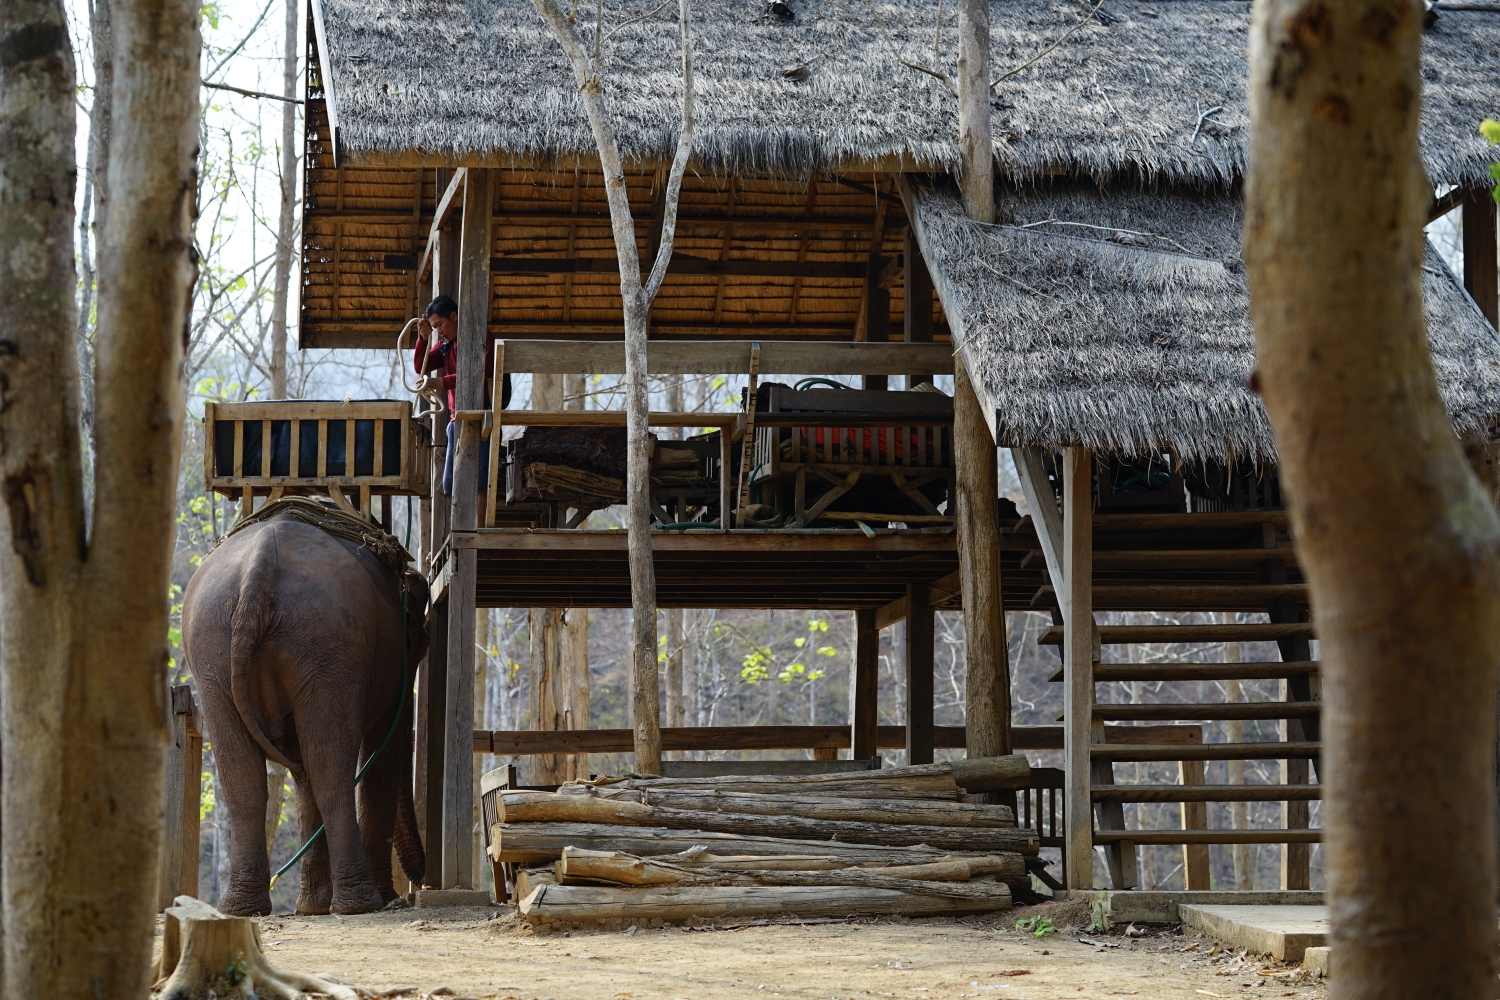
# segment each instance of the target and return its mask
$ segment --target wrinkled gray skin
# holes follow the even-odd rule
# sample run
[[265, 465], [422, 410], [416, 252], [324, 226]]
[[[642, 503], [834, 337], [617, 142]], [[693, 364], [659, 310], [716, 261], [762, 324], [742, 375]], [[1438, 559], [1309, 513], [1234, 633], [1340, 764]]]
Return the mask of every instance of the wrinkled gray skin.
[[[355, 773], [384, 738], [401, 698], [402, 593], [396, 576], [367, 549], [291, 518], [280, 517], [246, 527], [223, 542], [205, 559], [188, 586], [183, 605], [183, 647], [198, 690], [218, 772], [218, 800], [228, 808], [231, 831], [230, 885], [218, 908], [230, 915], [270, 914], [269, 871], [264, 821], [267, 802], [266, 759], [287, 765], [294, 776], [303, 843], [323, 822], [328, 829], [302, 859], [298, 914], [359, 913], [376, 910], [395, 897], [392, 881], [392, 845], [413, 884], [422, 884], [424, 861], [413, 808], [411, 772], [412, 697], [408, 696], [395, 734], [355, 793]], [[428, 592], [420, 575], [407, 571], [408, 690], [427, 645], [423, 617]]]

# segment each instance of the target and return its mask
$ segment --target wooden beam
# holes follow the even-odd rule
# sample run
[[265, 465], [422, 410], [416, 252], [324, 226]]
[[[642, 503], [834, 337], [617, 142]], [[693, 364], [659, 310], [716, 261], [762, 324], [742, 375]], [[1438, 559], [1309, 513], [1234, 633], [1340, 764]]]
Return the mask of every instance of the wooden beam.
[[[451, 549], [450, 556], [447, 712], [443, 799], [444, 803], [442, 888], [473, 888], [473, 757], [467, 736], [472, 730], [474, 642], [477, 552], [469, 549]], [[491, 171], [471, 170], [467, 178], [460, 249], [457, 409], [482, 409], [490, 290], [489, 258], [493, 248], [491, 221]], [[456, 530], [473, 530], [478, 527], [479, 456], [480, 426], [472, 421], [458, 424], [452, 498], [452, 527]]]
[[169, 908], [178, 895], [197, 895], [199, 863], [199, 839], [202, 761], [202, 729], [190, 685], [174, 685], [169, 690], [170, 712], [170, 731], [165, 764], [164, 785], [164, 826], [159, 868], [157, 910]]
[[[715, 260], [674, 253], [667, 274], [730, 277], [814, 278], [864, 280], [869, 272], [869, 265], [857, 262], [791, 260], [784, 261], [740, 260]], [[542, 274], [547, 275], [618, 274], [617, 258], [542, 258], [497, 256], [491, 258], [490, 265], [493, 274]], [[382, 266], [389, 271], [408, 271], [415, 267], [421, 273], [425, 273], [432, 246], [438, 236], [433, 230], [428, 248], [419, 260], [405, 255], [385, 255]], [[648, 271], [651, 261], [641, 260], [642, 271]]]
[[416, 697], [416, 732], [414, 797], [418, 828], [426, 853], [427, 882], [436, 885], [441, 876], [443, 852], [443, 779], [445, 762], [448, 629], [448, 602], [434, 598], [428, 617], [428, 654], [419, 669]]
[[[697, 750], [752, 751], [796, 749], [845, 749], [855, 745], [852, 725], [807, 726], [669, 727], [662, 729], [663, 750], [686, 751]], [[634, 734], [629, 728], [549, 731], [472, 731], [473, 753], [522, 756], [535, 755], [631, 752]], [[1201, 726], [1110, 726], [1105, 729], [1108, 744], [1124, 746], [1140, 745], [1186, 747], [1201, 746]], [[1063, 750], [1063, 727], [1059, 726], [1017, 727], [1013, 730], [1015, 750]], [[907, 745], [906, 726], [875, 726], [866, 760], [878, 749], [904, 749]], [[932, 743], [938, 749], [964, 749], [965, 726], [932, 726]], [[1109, 786], [1123, 790], [1119, 798], [1129, 800], [1135, 786]], [[1177, 786], [1166, 786], [1167, 794], [1180, 796], [1159, 801], [1182, 801]], [[1254, 792], [1259, 786], [1233, 786]], [[1292, 789], [1289, 794], [1300, 795], [1300, 789]]]
[[1065, 614], [1065, 813], [1067, 825], [1064, 851], [1069, 890], [1093, 888], [1093, 838], [1090, 741], [1094, 697], [1093, 666], [1097, 641], [1092, 611], [1092, 492], [1091, 457], [1087, 449], [1066, 448], [1063, 455], [1064, 498], [1062, 563], [1068, 584]]
[[1497, 205], [1487, 190], [1476, 189], [1469, 191], [1463, 202], [1462, 224], [1464, 272], [1463, 278], [1464, 286], [1492, 326], [1500, 327], [1500, 262], [1497, 258]]
[[[949, 554], [955, 547], [951, 531], [928, 529], [918, 532], [889, 532], [867, 537], [858, 529], [807, 529], [770, 532], [751, 529], [726, 533], [710, 532], [653, 532], [653, 549], [658, 555], [680, 553], [731, 557], [755, 554], [783, 553], [794, 556], [806, 553], [849, 553], [857, 556], [891, 554], [906, 556], [922, 553]], [[627, 551], [622, 532], [615, 530], [500, 528], [452, 533], [451, 544], [454, 549], [494, 549], [514, 551], [540, 551], [550, 553], [622, 553]]]
[[1041, 450], [1033, 448], [1012, 448], [1011, 452], [1026, 501], [1031, 512], [1031, 522], [1045, 558], [1048, 570], [1058, 594], [1060, 609], [1065, 621], [1068, 617], [1067, 566], [1064, 560], [1063, 519], [1058, 510], [1054, 489], [1046, 473]]
[[851, 710], [850, 738], [853, 758], [867, 760], [875, 755], [877, 748], [879, 655], [880, 636], [874, 611], [862, 609], [855, 612], [855, 658]]
[[934, 671], [935, 613], [926, 601], [926, 586], [909, 584], [907, 588], [908, 606], [905, 641], [907, 749], [909, 765], [933, 763]]
[[[826, 375], [899, 374], [918, 370], [950, 375], [953, 371], [952, 349], [946, 344], [803, 342], [761, 342], [761, 375], [779, 375], [817, 373]], [[624, 374], [624, 349], [621, 341], [570, 341], [506, 339], [506, 368], [512, 373], [567, 374], [583, 371], [601, 374]], [[648, 373], [710, 375], [748, 371], [752, 341], [651, 341], [648, 353]]]
[[[880, 287], [879, 276], [884, 262], [882, 256], [885, 222], [889, 207], [889, 198], [882, 198], [877, 185], [874, 192], [876, 200], [875, 218], [871, 227], [863, 296], [854, 334], [854, 341], [882, 343], [888, 340], [890, 320], [890, 294], [888, 289]], [[862, 388], [869, 390], [885, 390], [888, 386], [887, 375], [869, 374], [862, 379]]]
[[903, 596], [875, 610], [875, 626], [878, 631], [907, 619], [910, 602], [908, 596]]
[[[467, 168], [458, 168], [442, 193], [437, 204], [435, 214], [430, 226], [427, 240], [419, 261], [415, 262], [414, 268], [419, 280], [428, 273], [428, 266], [439, 243], [442, 231], [447, 227], [449, 216], [454, 207], [459, 191], [463, 189], [467, 175]], [[389, 270], [392, 257], [387, 256], [385, 266]]]
[[[909, 343], [932, 343], [934, 326], [932, 307], [933, 282], [919, 246], [914, 227], [908, 226], [905, 232], [903, 252], [904, 270], [904, 342]], [[915, 371], [907, 373], [907, 389], [923, 382], [933, 382], [932, 373]]]

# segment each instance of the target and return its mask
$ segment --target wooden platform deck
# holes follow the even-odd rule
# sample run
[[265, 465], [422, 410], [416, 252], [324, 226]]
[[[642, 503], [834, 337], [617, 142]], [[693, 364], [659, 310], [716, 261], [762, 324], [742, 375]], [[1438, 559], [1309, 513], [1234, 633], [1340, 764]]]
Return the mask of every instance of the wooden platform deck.
[[[802, 609], [853, 609], [881, 607], [905, 595], [907, 584], [929, 584], [957, 571], [959, 562], [951, 529], [924, 529], [866, 535], [857, 530], [655, 532], [653, 536], [659, 607], [720, 607]], [[478, 605], [482, 607], [629, 607], [630, 585], [625, 531], [485, 529], [451, 536], [455, 546], [478, 549]]]
[[[932, 606], [950, 610], [962, 607], [956, 579], [958, 556], [953, 528], [935, 527], [904, 530], [827, 529], [654, 531], [659, 607], [776, 609], [883, 609], [905, 599], [907, 585], [927, 586]], [[1285, 515], [1099, 515], [1095, 519], [1096, 552], [1102, 567], [1095, 574], [1094, 610], [1263, 611], [1279, 597], [1305, 603], [1305, 593], [1291, 548], [1265, 548], [1264, 526], [1280, 527]], [[625, 531], [502, 527], [451, 534], [451, 546], [478, 550], [478, 602], [481, 607], [628, 607], [631, 602]], [[1006, 610], [1044, 610], [1055, 605], [1052, 586], [1029, 517], [1006, 526], [1001, 536], [1004, 602]], [[1287, 582], [1277, 587], [1265, 585], [1260, 572], [1269, 563], [1285, 568]], [[433, 582], [439, 592], [445, 584], [440, 573]]]

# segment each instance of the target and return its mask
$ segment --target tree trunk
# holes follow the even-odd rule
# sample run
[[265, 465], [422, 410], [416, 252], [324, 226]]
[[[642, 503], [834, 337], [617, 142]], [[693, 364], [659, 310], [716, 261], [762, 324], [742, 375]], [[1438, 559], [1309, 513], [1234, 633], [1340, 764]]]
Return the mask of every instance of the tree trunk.
[[4, 1], [0, 17], [16, 49], [0, 61], [0, 338], [0, 372], [8, 403], [0, 412], [0, 474], [8, 514], [0, 520], [0, 669], [3, 673], [5, 995], [135, 997], [146, 993], [161, 834], [166, 727], [165, 640], [183, 399], [179, 380], [193, 270], [190, 258], [197, 135], [198, 6], [183, 1], [142, 0], [114, 12], [112, 53], [121, 55], [110, 106], [110, 120], [130, 123], [112, 137], [106, 190], [129, 193], [109, 200], [100, 250], [96, 496], [93, 539], [86, 539], [79, 458], [73, 247], [74, 164], [72, 143], [55, 140], [74, 133], [74, 69], [62, 5]]
[[990, 11], [988, 0], [958, 0], [958, 36], [959, 46], [957, 63], [959, 131], [958, 143], [962, 167], [960, 186], [967, 216], [978, 221], [989, 223], [995, 222], [993, 147], [990, 122]]
[[[557, 731], [565, 729], [566, 691], [564, 683], [559, 616], [557, 609], [530, 609], [529, 616], [530, 659], [529, 692], [530, 715], [528, 728], [534, 731]], [[554, 785], [566, 780], [564, 759], [561, 755], [547, 754], [529, 757], [524, 764], [529, 784]]]
[[650, 536], [650, 504], [647, 348], [649, 310], [665, 276], [673, 249], [680, 188], [692, 148], [694, 130], [692, 52], [688, 0], [678, 0], [683, 85], [681, 130], [665, 191], [660, 242], [649, 278], [642, 283], [635, 226], [626, 188], [623, 160], [605, 109], [601, 71], [556, 0], [532, 0], [568, 57], [598, 150], [620, 272], [626, 362], [627, 464], [627, 541], [632, 587], [632, 698], [636, 772], [659, 775], [661, 758], [659, 688], [657, 667], [656, 586]]
[[[1251, 141], [1245, 241], [1261, 390], [1277, 436], [1282, 480], [1321, 638], [1326, 821], [1324, 855], [1329, 888], [1330, 942], [1339, 962], [1334, 995], [1351, 997], [1484, 996], [1494, 989], [1496, 866], [1493, 766], [1497, 661], [1500, 657], [1500, 518], [1466, 462], [1436, 386], [1424, 325], [1420, 280], [1425, 212], [1433, 196], [1417, 153], [1422, 6], [1260, 0], [1251, 32]], [[1392, 810], [1392, 802], [1423, 801], [1422, 810]]]
[[286, 0], [285, 37], [283, 61], [283, 94], [289, 101], [282, 105], [282, 134], [280, 200], [271, 324], [271, 399], [287, 399], [286, 338], [290, 277], [295, 250], [294, 246], [297, 155], [295, 144], [297, 105], [291, 102], [297, 95], [298, 74], [299, 4], [293, 0]]
[[322, 976], [282, 971], [270, 963], [262, 949], [258, 926], [252, 918], [227, 916], [207, 904], [187, 896], [179, 896], [176, 905], [166, 909], [162, 951], [152, 978], [158, 984], [160, 1000], [196, 1000], [237, 997], [246, 1000], [271, 997], [298, 1000], [308, 991], [327, 995], [337, 1000], [358, 1000], [362, 992]]
[[[565, 849], [556, 869], [561, 880], [573, 884], [573, 880], [592, 879], [626, 885], [672, 884], [727, 872], [794, 872], [863, 871], [857, 864], [844, 862], [836, 858], [723, 858], [701, 854], [692, 860], [675, 856], [644, 858], [619, 852], [591, 851], [570, 847]], [[923, 864], [882, 866], [872, 869], [887, 878], [964, 882], [983, 875], [1024, 877], [1024, 869], [1017, 855], [944, 859]]]
[[[573, 730], [585, 730], [590, 728], [591, 706], [591, 686], [588, 643], [589, 637], [589, 617], [587, 608], [569, 608], [559, 615], [560, 655], [563, 669], [565, 705], [564, 716], [566, 727]], [[565, 772], [566, 781], [585, 780], [589, 777], [589, 757], [586, 752], [567, 757]]]

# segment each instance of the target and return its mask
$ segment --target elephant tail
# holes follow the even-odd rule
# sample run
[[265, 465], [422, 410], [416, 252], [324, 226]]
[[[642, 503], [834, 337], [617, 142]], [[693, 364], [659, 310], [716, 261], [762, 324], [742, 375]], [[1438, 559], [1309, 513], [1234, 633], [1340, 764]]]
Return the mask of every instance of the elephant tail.
[[403, 870], [413, 886], [418, 887], [424, 884], [426, 859], [423, 845], [419, 834], [411, 784], [410, 780], [401, 780], [394, 836], [394, 846], [397, 857]]
[[302, 766], [291, 760], [270, 741], [253, 708], [248, 679], [251, 660], [263, 636], [274, 600], [275, 573], [279, 561], [274, 528], [261, 531], [254, 547], [254, 554], [244, 569], [235, 606], [231, 614], [229, 665], [232, 698], [243, 725], [269, 759], [287, 768], [295, 776], [302, 776]]

